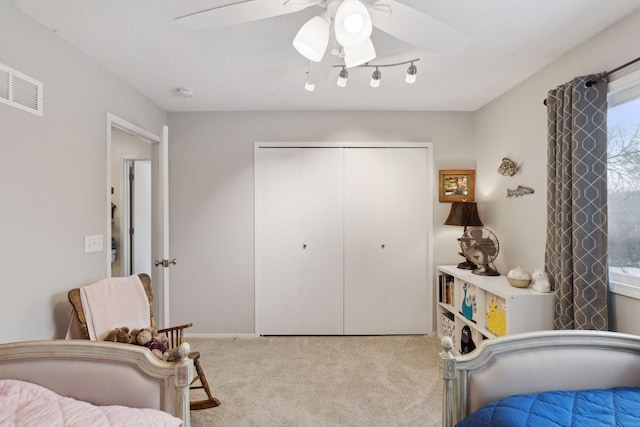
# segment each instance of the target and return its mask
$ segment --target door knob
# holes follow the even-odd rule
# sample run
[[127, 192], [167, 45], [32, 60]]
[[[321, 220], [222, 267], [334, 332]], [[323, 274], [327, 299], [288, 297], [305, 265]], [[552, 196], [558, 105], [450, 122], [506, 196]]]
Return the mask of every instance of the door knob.
[[175, 258], [171, 260], [164, 259], [162, 260], [157, 260], [155, 261], [155, 265], [156, 267], [161, 265], [165, 268], [167, 268], [171, 265], [175, 265], [177, 264], [177, 260]]

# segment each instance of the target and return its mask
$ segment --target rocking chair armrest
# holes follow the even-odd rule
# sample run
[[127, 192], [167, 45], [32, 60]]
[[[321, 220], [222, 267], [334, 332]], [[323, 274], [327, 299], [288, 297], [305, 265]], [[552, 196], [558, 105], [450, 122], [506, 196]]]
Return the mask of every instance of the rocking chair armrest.
[[160, 333], [165, 333], [174, 331], [183, 330], [189, 327], [193, 326], [192, 322], [187, 324], [179, 325], [170, 327], [168, 328], [158, 329], [157, 332]]
[[170, 348], [175, 348], [182, 344], [184, 340], [184, 329], [193, 326], [192, 322], [191, 323], [185, 324], [171, 327], [157, 330], [158, 334], [164, 334], [168, 339], [168, 343]]

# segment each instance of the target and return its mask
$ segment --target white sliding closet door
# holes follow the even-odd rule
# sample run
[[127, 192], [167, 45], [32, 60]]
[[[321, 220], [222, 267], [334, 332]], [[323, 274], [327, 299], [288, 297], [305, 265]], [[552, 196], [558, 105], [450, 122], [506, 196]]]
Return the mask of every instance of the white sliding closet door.
[[343, 334], [343, 253], [342, 240], [343, 218], [343, 201], [342, 150], [334, 148], [261, 148], [258, 152], [260, 190], [256, 208], [260, 222], [257, 253], [260, 258], [257, 263], [257, 271], [259, 291], [258, 332], [263, 335], [287, 334]]
[[386, 171], [385, 148], [346, 148], [345, 153], [345, 231], [344, 235], [345, 259], [345, 334], [385, 334], [386, 325], [386, 281], [387, 271], [385, 259], [385, 252], [387, 248], [385, 223], [386, 219], [385, 185]]
[[343, 334], [343, 150], [334, 148], [306, 148], [301, 150], [302, 154], [302, 282], [302, 332], [306, 334]]
[[428, 273], [427, 269], [428, 245], [428, 221], [432, 220], [428, 203], [428, 181], [427, 150], [423, 148], [387, 149], [386, 203], [387, 213], [386, 229], [388, 245], [386, 252], [387, 279], [386, 286], [387, 309], [386, 314], [386, 334], [422, 334], [431, 332], [427, 327], [427, 318], [431, 313], [428, 296]]
[[259, 280], [260, 293], [259, 316], [260, 334], [299, 334], [301, 329], [302, 307], [300, 303], [302, 296], [301, 280], [302, 266], [300, 261], [301, 253], [301, 214], [300, 205], [302, 192], [300, 151], [296, 150], [271, 148], [259, 150], [260, 198], [256, 200], [260, 222], [259, 249], [257, 264], [260, 268], [256, 273], [260, 275]]
[[345, 334], [427, 334], [427, 317], [430, 313], [427, 291], [428, 287], [427, 252], [429, 211], [428, 202], [428, 157], [426, 148], [356, 148], [345, 150], [345, 309]]

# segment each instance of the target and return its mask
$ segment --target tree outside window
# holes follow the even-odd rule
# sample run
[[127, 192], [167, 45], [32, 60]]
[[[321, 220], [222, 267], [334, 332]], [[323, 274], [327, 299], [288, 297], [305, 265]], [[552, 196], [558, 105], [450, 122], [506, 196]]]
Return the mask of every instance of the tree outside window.
[[610, 272], [640, 278], [640, 97], [609, 108], [608, 115], [608, 220], [608, 259]]

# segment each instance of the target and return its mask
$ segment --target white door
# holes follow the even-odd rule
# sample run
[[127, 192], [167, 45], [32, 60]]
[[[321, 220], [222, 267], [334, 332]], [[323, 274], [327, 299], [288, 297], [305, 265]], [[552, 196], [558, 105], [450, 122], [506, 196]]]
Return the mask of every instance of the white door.
[[346, 149], [345, 162], [345, 334], [423, 334], [429, 332], [427, 318], [430, 314], [428, 294], [427, 250], [429, 213], [428, 200], [428, 166], [427, 148], [368, 148], [364, 149]]
[[153, 292], [158, 305], [154, 307], [157, 319], [158, 328], [171, 326], [170, 317], [169, 267], [176, 264], [176, 260], [170, 256], [169, 235], [169, 184], [168, 151], [169, 139], [168, 126], [163, 126], [161, 137], [158, 144], [152, 150], [152, 160], [157, 164], [157, 179], [153, 179], [153, 194], [157, 196], [154, 205], [152, 224], [154, 228], [152, 243], [152, 257], [156, 271], [152, 274]]
[[430, 298], [428, 298], [428, 273], [427, 269], [428, 245], [428, 223], [432, 221], [428, 201], [428, 160], [426, 148], [387, 149], [386, 202], [386, 220], [387, 246], [385, 251], [387, 275], [386, 290], [386, 334], [422, 334], [429, 333], [427, 316], [431, 316]]
[[343, 150], [335, 148], [303, 148], [302, 153], [302, 222], [301, 226], [302, 234], [302, 333], [314, 335], [343, 335]]
[[388, 243], [386, 239], [386, 204], [385, 200], [386, 184], [386, 165], [385, 148], [346, 148], [345, 153], [345, 221], [344, 244], [345, 251], [344, 320], [345, 334], [352, 335], [385, 333], [386, 325], [386, 253]]
[[258, 327], [257, 332], [262, 335], [279, 334], [300, 334], [302, 326], [302, 297], [301, 278], [302, 270], [301, 259], [302, 243], [300, 234], [301, 230], [301, 155], [299, 149], [265, 148], [258, 151], [257, 165], [259, 169], [256, 176], [259, 190], [256, 195], [257, 239], [256, 280]]
[[257, 151], [257, 190], [256, 194], [257, 234], [256, 248], [257, 330], [262, 335], [283, 334], [343, 334], [342, 253], [342, 153], [341, 149], [305, 148], [262, 148]]
[[[169, 250], [168, 185], [168, 127], [164, 126], [160, 136], [154, 134], [112, 114], [107, 112], [107, 227], [107, 242], [111, 241], [111, 133], [114, 128], [124, 131], [141, 139], [151, 145], [152, 207], [152, 223], [151, 241], [152, 246], [151, 259], [160, 261], [159, 267], [151, 269], [151, 275], [154, 298], [153, 307], [158, 328], [169, 325], [169, 268], [163, 265], [172, 266]], [[107, 276], [111, 276], [111, 251], [107, 251]], [[167, 260], [166, 264], [161, 262]]]

